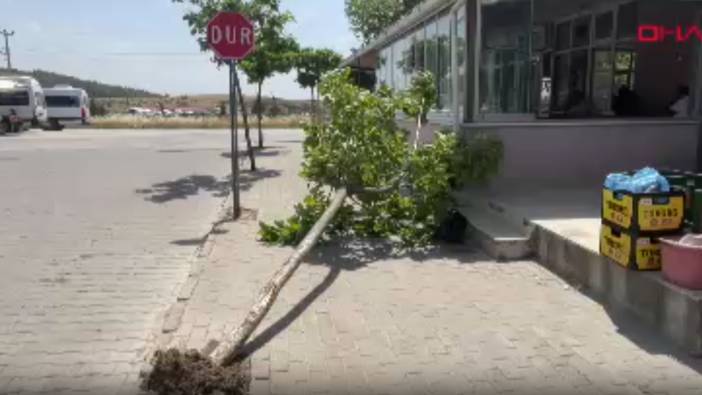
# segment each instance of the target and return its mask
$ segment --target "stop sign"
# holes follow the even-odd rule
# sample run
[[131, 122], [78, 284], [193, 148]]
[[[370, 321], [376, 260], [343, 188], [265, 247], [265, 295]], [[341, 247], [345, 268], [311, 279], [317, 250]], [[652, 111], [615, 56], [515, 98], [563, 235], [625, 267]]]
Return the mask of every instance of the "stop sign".
[[207, 24], [207, 43], [219, 59], [224, 60], [241, 60], [250, 54], [255, 47], [255, 37], [253, 24], [245, 17], [239, 13], [231, 12], [220, 12]]

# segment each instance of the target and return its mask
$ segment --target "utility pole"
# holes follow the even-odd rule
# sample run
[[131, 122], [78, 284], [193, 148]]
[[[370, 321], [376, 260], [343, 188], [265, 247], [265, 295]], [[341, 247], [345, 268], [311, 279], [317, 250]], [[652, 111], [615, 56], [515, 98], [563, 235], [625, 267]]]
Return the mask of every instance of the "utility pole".
[[7, 69], [10, 70], [12, 69], [11, 59], [11, 55], [9, 43], [9, 37], [10, 37], [14, 36], [15, 32], [13, 31], [8, 31], [4, 28], [0, 33], [4, 36], [5, 46], [4, 54], [5, 54], [7, 62]]

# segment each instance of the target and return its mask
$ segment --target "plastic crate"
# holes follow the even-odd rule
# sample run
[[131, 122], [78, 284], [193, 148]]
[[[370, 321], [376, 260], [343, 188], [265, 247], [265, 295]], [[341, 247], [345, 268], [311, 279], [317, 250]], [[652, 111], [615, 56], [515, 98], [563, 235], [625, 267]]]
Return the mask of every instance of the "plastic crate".
[[685, 191], [677, 189], [667, 193], [650, 193], [636, 194], [625, 191], [614, 191], [604, 187], [602, 197], [602, 220], [631, 233], [668, 234], [681, 231], [684, 227], [685, 215]]
[[655, 237], [648, 235], [644, 236], [611, 226], [603, 222], [601, 229], [600, 244], [600, 250], [601, 254], [611, 259], [620, 265], [631, 269], [645, 271], [656, 270], [660, 270], [662, 265], [661, 244]]

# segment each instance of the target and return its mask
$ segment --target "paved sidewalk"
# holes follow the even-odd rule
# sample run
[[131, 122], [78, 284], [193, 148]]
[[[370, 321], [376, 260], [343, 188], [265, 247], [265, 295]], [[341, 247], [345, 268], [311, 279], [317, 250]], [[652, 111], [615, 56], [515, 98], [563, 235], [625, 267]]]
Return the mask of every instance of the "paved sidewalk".
[[[253, 394], [379, 393], [532, 394], [700, 394], [702, 363], [677, 354], [671, 346], [629, 319], [609, 312], [534, 262], [498, 263], [467, 247], [444, 247], [413, 254], [393, 254], [384, 244], [367, 242], [326, 246], [316, 249], [306, 264], [299, 268], [249, 345], [253, 355]], [[256, 242], [257, 221], [249, 220], [222, 224], [214, 234], [212, 251], [203, 261], [203, 271], [177, 331], [163, 339], [171, 344], [199, 349], [239, 324], [261, 286], [287, 257], [291, 249], [267, 247]], [[295, 175], [300, 156], [299, 145], [276, 142], [276, 153], [259, 159], [261, 167], [281, 174], [258, 181], [242, 195], [244, 207], [261, 210], [260, 214], [267, 219], [290, 212], [291, 204], [304, 193], [304, 185]]]

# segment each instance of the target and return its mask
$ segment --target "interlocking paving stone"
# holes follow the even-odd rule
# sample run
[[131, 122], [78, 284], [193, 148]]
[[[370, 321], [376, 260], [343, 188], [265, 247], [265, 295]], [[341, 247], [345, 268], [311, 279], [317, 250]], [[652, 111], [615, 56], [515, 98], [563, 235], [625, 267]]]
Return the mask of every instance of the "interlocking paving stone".
[[[435, 247], [424, 253], [392, 253], [380, 242], [337, 243], [318, 247], [285, 287], [278, 300], [251, 340], [257, 347], [253, 360], [254, 381], [252, 388], [255, 394], [339, 393], [352, 394], [509, 394], [557, 395], [566, 394], [665, 394], [669, 388], [692, 394], [702, 381], [702, 362], [679, 354], [673, 346], [627, 317], [610, 315], [602, 306], [565, 284], [562, 280], [532, 261], [498, 263], [470, 247]], [[184, 314], [183, 323], [194, 323], [204, 316], [211, 327], [235, 328], [254, 301], [260, 287], [289, 255], [292, 249], [264, 246], [256, 241], [257, 221], [223, 224], [222, 233], [215, 236], [213, 250], [203, 262], [203, 273]], [[261, 165], [281, 171], [281, 176], [257, 183], [243, 195], [270, 220], [288, 216], [292, 206], [280, 207], [278, 203], [294, 201], [304, 194], [304, 184], [297, 177], [300, 152], [292, 149], [284, 155], [262, 158]], [[194, 331], [193, 326], [183, 325], [176, 334], [184, 336]]]
[[[221, 155], [229, 149], [229, 134], [225, 131], [137, 131], [67, 130], [62, 133], [29, 132], [12, 138], [0, 138], [0, 155], [18, 158], [0, 165], [0, 348], [0, 394], [18, 392], [75, 393], [80, 390], [90, 394], [137, 393], [138, 373], [154, 330], [162, 325], [162, 314], [175, 299], [191, 268], [192, 258], [203, 236], [207, 233], [228, 191], [229, 161]], [[242, 187], [246, 188], [258, 181], [243, 172]], [[299, 131], [275, 131], [282, 136], [299, 136]], [[200, 333], [192, 341], [204, 340], [208, 333]]]

